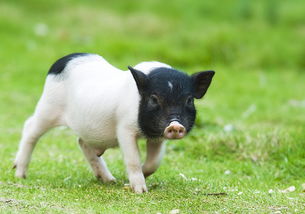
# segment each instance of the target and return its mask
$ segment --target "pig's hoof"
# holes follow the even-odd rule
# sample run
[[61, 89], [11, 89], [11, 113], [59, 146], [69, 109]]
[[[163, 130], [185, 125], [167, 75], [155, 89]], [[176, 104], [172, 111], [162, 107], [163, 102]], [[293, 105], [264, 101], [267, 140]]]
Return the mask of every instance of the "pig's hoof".
[[148, 190], [145, 184], [143, 185], [137, 185], [133, 186], [133, 191], [138, 194], [145, 193], [143, 192], [148, 192]]
[[109, 183], [111, 184], [114, 183], [112, 184], [116, 183], [116, 178], [112, 176], [107, 177], [97, 176], [96, 176], [98, 180], [102, 181], [104, 183]]
[[115, 184], [116, 182], [116, 178], [112, 177], [114, 178], [110, 178], [104, 179], [103, 180], [104, 183]]
[[15, 177], [25, 179], [26, 177], [25, 173], [23, 172], [18, 172], [18, 169], [15, 174]]
[[22, 168], [18, 165], [16, 164], [18, 163], [14, 163], [13, 168], [14, 169], [16, 169], [15, 173], [15, 177], [25, 179], [26, 177], [26, 172], [24, 168]]

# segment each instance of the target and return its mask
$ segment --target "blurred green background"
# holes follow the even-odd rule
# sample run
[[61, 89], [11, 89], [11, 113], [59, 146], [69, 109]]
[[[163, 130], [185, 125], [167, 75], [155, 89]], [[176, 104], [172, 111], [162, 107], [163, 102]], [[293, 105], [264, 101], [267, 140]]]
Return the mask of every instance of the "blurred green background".
[[[305, 1], [267, 0], [228, 0], [224, 1], [172, 0], [113, 1], [47, 0], [7, 1], [1, 0], [0, 7], [0, 155], [4, 159], [0, 164], [0, 198], [10, 197], [23, 201], [13, 205], [0, 201], [0, 209], [16, 211], [23, 207], [51, 212], [58, 210], [51, 203], [73, 212], [95, 211], [118, 212], [168, 212], [175, 207], [189, 213], [210, 211], [233, 212], [273, 212], [282, 210], [296, 213], [304, 208], [304, 195], [301, 184], [305, 182], [305, 11]], [[129, 194], [120, 189], [125, 181], [123, 163], [118, 159], [119, 149], [106, 154], [111, 169], [120, 182], [111, 188], [96, 183], [75, 143], [75, 139], [68, 130], [54, 130], [41, 140], [34, 153], [28, 180], [20, 181], [15, 179], [10, 168], [15, 154], [24, 120], [31, 114], [41, 94], [47, 71], [56, 59], [73, 52], [87, 52], [98, 53], [115, 66], [123, 70], [142, 61], [156, 60], [169, 64], [176, 68], [189, 73], [205, 70], [216, 70], [216, 75], [205, 98], [196, 102], [198, 115], [195, 128], [187, 138], [178, 142], [169, 142], [167, 153], [161, 169], [146, 182], [152, 191], [143, 198]], [[239, 191], [231, 192], [223, 199], [206, 197], [205, 193], [226, 191], [238, 187]], [[44, 199], [34, 200], [42, 193], [35, 187], [47, 189], [49, 193], [42, 194], [50, 200], [44, 208], [40, 203]], [[181, 171], [187, 176], [193, 176], [201, 180], [190, 184], [180, 178]], [[286, 195], [279, 191], [295, 185], [296, 190]], [[30, 186], [30, 190], [16, 189], [15, 183]], [[95, 202], [106, 199], [107, 208]], [[63, 190], [67, 196], [56, 197]], [[79, 185], [86, 185], [85, 189], [75, 189]], [[71, 206], [70, 201], [75, 199], [79, 201]], [[145, 150], [141, 141], [141, 150]], [[275, 193], [269, 194], [271, 188]]]
[[[43, 55], [48, 64], [61, 55], [75, 51], [90, 51], [100, 53], [112, 62], [125, 69], [127, 64], [150, 59], [161, 60], [178, 67], [186, 68], [191, 67], [200, 68], [220, 65], [229, 66], [237, 70], [250, 72], [254, 69], [273, 70], [286, 70], [303, 71], [305, 65], [304, 4], [302, 0], [288, 1], [262, 0], [256, 1], [246, 0], [232, 1], [187, 1], [183, 0], [171, 1], [158, 1], [153, 0], [137, 1], [133, 0], [129, 1], [79, 1], [75, 0], [61, 1], [16, 1], [1, 1], [1, 31], [2, 55], [9, 51], [20, 52], [15, 57], [27, 58], [28, 53], [32, 59], [39, 59]], [[11, 44], [8, 51], [6, 44]]]

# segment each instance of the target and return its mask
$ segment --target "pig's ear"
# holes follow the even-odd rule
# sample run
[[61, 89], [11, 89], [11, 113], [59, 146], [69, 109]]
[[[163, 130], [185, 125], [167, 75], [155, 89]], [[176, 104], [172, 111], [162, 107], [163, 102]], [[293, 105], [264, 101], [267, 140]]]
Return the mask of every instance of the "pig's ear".
[[142, 72], [133, 68], [134, 67], [128, 66], [128, 68], [131, 72], [133, 76], [133, 78], [134, 78], [139, 91], [142, 92], [142, 91], [147, 84], [147, 76]]
[[193, 84], [194, 90], [194, 97], [198, 99], [202, 98], [205, 94], [210, 85], [210, 84], [215, 73], [214, 71], [204, 71], [196, 73], [191, 76]]

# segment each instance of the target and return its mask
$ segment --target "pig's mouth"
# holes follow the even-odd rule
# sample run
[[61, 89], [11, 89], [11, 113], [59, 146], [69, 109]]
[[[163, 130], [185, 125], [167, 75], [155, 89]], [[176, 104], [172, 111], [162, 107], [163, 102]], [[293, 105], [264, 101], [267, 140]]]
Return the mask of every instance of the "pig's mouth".
[[174, 120], [169, 123], [169, 124], [165, 129], [163, 134], [164, 138], [169, 139], [179, 139], [183, 138], [186, 134], [186, 129], [179, 121], [175, 120]]

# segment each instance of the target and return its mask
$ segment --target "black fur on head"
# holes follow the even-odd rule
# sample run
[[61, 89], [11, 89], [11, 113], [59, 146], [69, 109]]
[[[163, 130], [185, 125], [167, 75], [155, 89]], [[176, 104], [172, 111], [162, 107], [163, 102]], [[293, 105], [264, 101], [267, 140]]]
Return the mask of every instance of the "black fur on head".
[[196, 110], [194, 104], [194, 98], [202, 98], [206, 92], [211, 82], [214, 72], [215, 71], [205, 71], [194, 74], [191, 77], [184, 73], [171, 68], [160, 67], [153, 70], [147, 75], [140, 71], [128, 66], [134, 78], [141, 97], [139, 109], [138, 121], [140, 128], [145, 136], [149, 138], [158, 138], [163, 136], [164, 129], [173, 121], [177, 121], [183, 125], [188, 133], [193, 127], [196, 115]]

